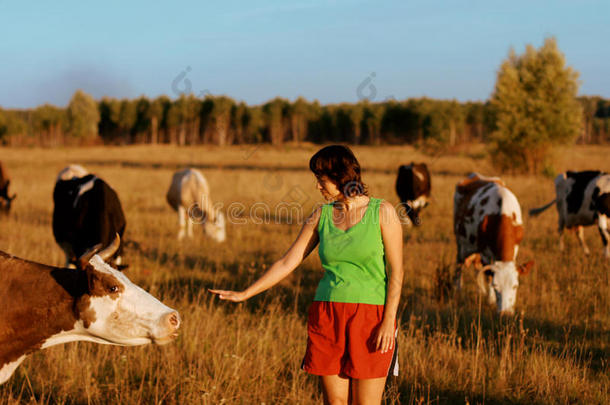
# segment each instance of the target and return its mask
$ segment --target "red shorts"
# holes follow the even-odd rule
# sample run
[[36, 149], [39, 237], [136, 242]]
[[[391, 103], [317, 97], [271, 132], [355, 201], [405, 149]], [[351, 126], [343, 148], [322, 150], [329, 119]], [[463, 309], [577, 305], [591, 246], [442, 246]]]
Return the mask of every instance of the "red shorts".
[[379, 305], [314, 301], [309, 309], [307, 350], [302, 365], [303, 370], [316, 375], [337, 375], [358, 379], [363, 379], [387, 377], [391, 373], [398, 376], [397, 347], [395, 342], [393, 350], [383, 353], [376, 350], [376, 332], [382, 321], [384, 306]]

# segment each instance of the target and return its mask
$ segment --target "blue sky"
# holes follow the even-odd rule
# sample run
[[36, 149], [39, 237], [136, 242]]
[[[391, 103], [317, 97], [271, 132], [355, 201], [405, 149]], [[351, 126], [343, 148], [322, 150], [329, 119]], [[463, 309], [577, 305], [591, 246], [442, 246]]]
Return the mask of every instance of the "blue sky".
[[425, 0], [381, 1], [186, 1], [164, 2], [134, 0], [97, 2], [0, 0], [0, 106], [7, 108], [27, 108], [46, 103], [66, 105], [75, 89], [80, 88], [95, 96], [128, 97], [168, 95], [173, 98], [188, 88], [195, 94], [224, 94], [251, 104], [258, 104], [277, 96], [293, 99], [300, 96], [323, 103], [354, 102], [363, 96], [378, 102], [390, 97], [397, 99], [425, 96], [436, 98], [466, 100], [486, 100], [492, 92], [497, 69], [511, 47], [522, 53], [527, 42], [540, 47], [545, 37], [555, 36], [570, 65], [580, 72], [580, 94], [610, 96], [610, 1], [447, 1]]

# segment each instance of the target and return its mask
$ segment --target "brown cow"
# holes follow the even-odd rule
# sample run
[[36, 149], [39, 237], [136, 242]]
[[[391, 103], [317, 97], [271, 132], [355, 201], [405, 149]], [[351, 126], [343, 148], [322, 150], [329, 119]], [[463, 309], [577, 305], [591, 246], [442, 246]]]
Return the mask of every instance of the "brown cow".
[[0, 213], [7, 214], [10, 210], [12, 202], [16, 197], [16, 194], [10, 197], [9, 198], [8, 192], [8, 188], [10, 184], [10, 180], [7, 171], [1, 161], [0, 164]]
[[428, 205], [430, 199], [431, 185], [430, 173], [425, 163], [413, 163], [400, 166], [399, 169], [395, 186], [398, 195], [411, 223], [419, 227], [421, 221], [419, 215], [420, 211]]
[[[485, 266], [479, 269], [477, 280], [482, 291], [488, 295], [490, 303], [495, 304], [500, 313], [513, 313], [519, 281], [518, 274], [526, 274], [531, 269], [533, 262], [517, 267], [515, 263], [519, 244], [523, 237], [521, 209], [518, 200], [499, 178], [490, 178], [474, 173], [457, 185], [454, 196], [454, 229], [457, 245], [457, 261], [456, 282], [458, 289], [461, 285], [461, 268], [468, 265], [475, 260], [482, 262]], [[485, 275], [491, 276], [491, 285], [485, 281]]]
[[99, 343], [129, 346], [149, 343], [164, 344], [171, 342], [176, 336], [180, 323], [180, 317], [176, 311], [166, 306], [130, 281], [127, 277], [104, 262], [104, 258], [110, 257], [119, 246], [118, 236], [111, 245], [98, 254], [94, 251], [88, 252], [81, 257], [80, 270], [54, 267], [28, 261], [0, 252], [0, 384], [5, 383], [28, 354], [54, 345], [81, 340]]

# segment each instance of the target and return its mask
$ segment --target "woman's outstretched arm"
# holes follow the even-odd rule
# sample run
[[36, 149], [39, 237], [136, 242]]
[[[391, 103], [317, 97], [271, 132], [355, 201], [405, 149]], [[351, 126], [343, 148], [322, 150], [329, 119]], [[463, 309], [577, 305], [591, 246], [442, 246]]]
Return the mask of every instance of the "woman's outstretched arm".
[[402, 226], [394, 208], [388, 201], [382, 201], [380, 209], [380, 220], [382, 236], [386, 255], [390, 270], [383, 320], [380, 326], [377, 336], [377, 350], [385, 352], [394, 348], [395, 329], [396, 315], [401, 294], [402, 285], [404, 272], [403, 267], [403, 241]]
[[290, 274], [313, 250], [319, 242], [319, 238], [317, 229], [321, 212], [321, 207], [319, 207], [306, 219], [300, 232], [295, 241], [285, 254], [277, 261], [255, 282], [243, 291], [237, 291], [210, 289], [210, 292], [218, 295], [220, 299], [238, 302], [246, 300], [253, 296], [270, 288]]

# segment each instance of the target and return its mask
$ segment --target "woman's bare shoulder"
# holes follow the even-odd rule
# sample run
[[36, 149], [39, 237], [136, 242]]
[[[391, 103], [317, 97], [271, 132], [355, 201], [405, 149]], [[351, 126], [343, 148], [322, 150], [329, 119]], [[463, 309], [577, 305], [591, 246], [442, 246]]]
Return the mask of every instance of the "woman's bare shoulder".
[[314, 208], [311, 214], [305, 219], [305, 223], [308, 224], [317, 225], [321, 216], [323, 207], [323, 205], [318, 205], [318, 206]]
[[395, 208], [389, 201], [381, 199], [379, 206], [379, 211], [380, 217], [382, 224], [386, 223], [392, 223], [398, 221], [398, 216]]

